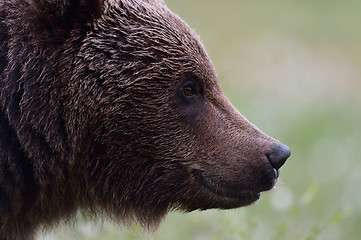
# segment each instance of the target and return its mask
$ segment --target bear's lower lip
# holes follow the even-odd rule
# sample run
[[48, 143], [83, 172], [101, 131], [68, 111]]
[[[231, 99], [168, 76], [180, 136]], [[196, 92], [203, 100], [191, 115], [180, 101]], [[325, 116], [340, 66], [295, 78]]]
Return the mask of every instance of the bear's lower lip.
[[241, 190], [230, 187], [226, 185], [222, 184], [216, 182], [210, 178], [204, 176], [199, 172], [194, 170], [193, 174], [196, 180], [206, 189], [214, 195], [226, 199], [235, 200], [239, 200], [245, 203], [244, 205], [247, 205], [258, 200], [260, 198], [261, 194], [260, 192], [247, 190]]

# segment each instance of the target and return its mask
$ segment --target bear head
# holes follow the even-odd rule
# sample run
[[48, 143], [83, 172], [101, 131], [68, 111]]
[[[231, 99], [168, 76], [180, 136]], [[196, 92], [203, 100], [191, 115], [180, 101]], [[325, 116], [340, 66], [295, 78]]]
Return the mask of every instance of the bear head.
[[[157, 222], [168, 210], [177, 209], [183, 211], [201, 210], [213, 208], [228, 209], [249, 205], [259, 199], [260, 192], [272, 189], [279, 175], [279, 169], [290, 155], [289, 148], [261, 131], [238, 112], [221, 91], [214, 68], [196, 33], [160, 0], [71, 0], [29, 0], [21, 3], [22, 9], [18, 11], [13, 2], [9, 15], [22, 20], [21, 29], [9, 22], [8, 26], [11, 37], [22, 34], [11, 46], [21, 48], [24, 44], [24, 34], [31, 47], [17, 52], [31, 64], [22, 66], [22, 72], [32, 72], [21, 78], [21, 87], [23, 94], [18, 113], [19, 120], [13, 126], [23, 138], [29, 136], [28, 140], [20, 140], [33, 163], [34, 184], [52, 186], [37, 188], [40, 192], [47, 188], [47, 195], [53, 191], [58, 194], [54, 203], [60, 204], [58, 209], [90, 209], [94, 212], [105, 212], [112, 217], [134, 219], [146, 224]], [[40, 204], [34, 196], [32, 206], [45, 209], [46, 196]], [[42, 145], [34, 148], [32, 139], [42, 135]], [[58, 154], [53, 154], [48, 160], [44, 145]], [[8, 115], [12, 115], [8, 102], [4, 101], [3, 105]], [[31, 126], [25, 129], [17, 125], [22, 123]], [[9, 94], [4, 87], [2, 96]], [[44, 152], [39, 155], [33, 151]], [[41, 165], [38, 159], [42, 155]], [[57, 207], [49, 205], [53, 210]]]

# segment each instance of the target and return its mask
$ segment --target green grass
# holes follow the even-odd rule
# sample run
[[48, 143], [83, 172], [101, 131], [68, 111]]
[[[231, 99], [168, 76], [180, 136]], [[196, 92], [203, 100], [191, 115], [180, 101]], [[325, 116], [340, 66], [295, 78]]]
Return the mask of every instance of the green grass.
[[84, 220], [79, 220], [75, 228], [61, 229], [43, 236], [47, 239], [153, 239], [157, 240], [212, 239], [233, 239], [256, 240], [260, 239], [285, 240], [323, 240], [358, 239], [361, 234], [361, 194], [360, 190], [361, 176], [361, 30], [361, 1], [354, 0], [302, 1], [277, 0], [273, 1], [228, 0], [220, 1], [210, 0], [190, 1], [165, 0], [169, 7], [185, 19], [200, 35], [217, 69], [222, 88], [233, 104], [249, 119], [270, 135], [282, 141], [292, 148], [292, 156], [281, 170], [281, 180], [276, 190], [263, 194], [261, 200], [251, 207], [234, 210], [195, 212], [188, 214], [170, 213], [155, 234], [144, 233], [140, 227], [125, 229], [110, 223], [92, 224]]

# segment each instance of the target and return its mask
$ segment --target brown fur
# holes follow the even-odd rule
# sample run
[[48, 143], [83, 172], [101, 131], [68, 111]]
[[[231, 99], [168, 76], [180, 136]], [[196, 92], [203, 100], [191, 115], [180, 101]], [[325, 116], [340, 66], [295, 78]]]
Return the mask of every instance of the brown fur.
[[[146, 225], [157, 223], [169, 210], [176, 209], [184, 211], [214, 208], [235, 208], [250, 204], [259, 198], [259, 192], [271, 189], [276, 181], [279, 166], [275, 167], [271, 160], [278, 142], [264, 134], [242, 116], [229, 102], [220, 90], [215, 71], [197, 35], [160, 0], [124, 0], [92, 1], [0, 0], [0, 229], [0, 239], [30, 239], [36, 229], [72, 216], [78, 209], [96, 214], [103, 213], [117, 219], [138, 221]], [[184, 95], [187, 87], [191, 88], [193, 96]], [[286, 152], [281, 158], [285, 159], [290, 154]]]

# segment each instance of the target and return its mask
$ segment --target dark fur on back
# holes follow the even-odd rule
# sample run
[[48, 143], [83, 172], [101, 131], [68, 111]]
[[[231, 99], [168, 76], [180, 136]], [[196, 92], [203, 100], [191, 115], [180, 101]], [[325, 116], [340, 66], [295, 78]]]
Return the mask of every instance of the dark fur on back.
[[[56, 1], [34, 0], [0, 0], [0, 239], [30, 239], [36, 229], [73, 216], [78, 209], [94, 214], [101, 213], [117, 219], [138, 221], [146, 225], [155, 224], [171, 209], [186, 211], [213, 208], [233, 208], [247, 205], [258, 199], [258, 193], [272, 188], [277, 177], [266, 156], [278, 142], [264, 134], [239, 114], [223, 95], [219, 87], [214, 69], [196, 34], [180, 19], [170, 11], [161, 0]], [[190, 98], [183, 92], [188, 83], [193, 89], [193, 94]]]

